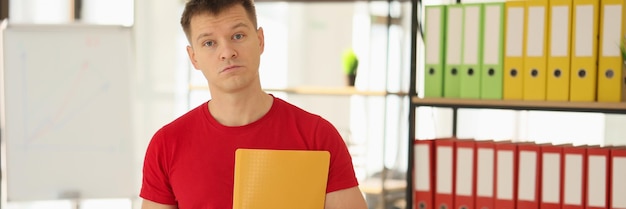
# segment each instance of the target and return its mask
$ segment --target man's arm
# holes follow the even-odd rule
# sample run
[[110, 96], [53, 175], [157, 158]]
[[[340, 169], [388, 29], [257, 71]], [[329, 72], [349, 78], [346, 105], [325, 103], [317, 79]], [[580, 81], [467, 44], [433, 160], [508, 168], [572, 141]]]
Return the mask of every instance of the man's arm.
[[354, 187], [346, 189], [340, 190], [329, 193], [326, 194], [325, 209], [367, 209], [367, 205], [364, 199], [363, 195], [358, 187]]
[[167, 205], [158, 203], [148, 200], [143, 199], [142, 205], [141, 209], [178, 209], [176, 205]]

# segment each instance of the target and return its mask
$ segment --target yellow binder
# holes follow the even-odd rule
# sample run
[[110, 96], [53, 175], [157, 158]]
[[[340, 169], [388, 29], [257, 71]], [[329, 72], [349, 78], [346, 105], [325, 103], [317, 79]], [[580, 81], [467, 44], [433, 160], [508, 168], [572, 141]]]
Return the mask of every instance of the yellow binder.
[[524, 48], [523, 93], [523, 100], [546, 100], [546, 68], [547, 64], [546, 59], [546, 51], [548, 8], [548, 0], [527, 0], [526, 3], [524, 20], [526, 25], [524, 32]]
[[572, 0], [550, 0], [549, 5], [549, 31], [548, 40], [547, 77], [546, 99], [550, 101], [569, 101], [570, 52], [571, 30], [571, 26]]
[[597, 60], [597, 56], [598, 14], [599, 0], [573, 0], [573, 6], [572, 39], [570, 87], [570, 101], [596, 101]]
[[523, 97], [523, 80], [522, 71], [524, 67], [523, 51], [524, 47], [524, 29], [525, 25], [524, 22], [524, 15], [525, 5], [524, 1], [507, 1], [505, 4], [505, 35], [504, 56], [503, 93], [503, 99], [508, 100], [521, 100]]
[[306, 209], [323, 209], [324, 207], [329, 166], [330, 158], [330, 153], [326, 151], [300, 150], [275, 150], [253, 149], [237, 149], [235, 156], [234, 190], [233, 197], [233, 209], [291, 209], [295, 208]]
[[624, 13], [623, 9], [625, 0], [602, 0], [600, 4], [600, 22], [599, 39], [598, 72], [598, 101], [605, 102], [618, 102], [622, 101], [622, 87], [623, 83], [622, 66], [622, 60], [620, 48], [620, 44], [624, 38]]

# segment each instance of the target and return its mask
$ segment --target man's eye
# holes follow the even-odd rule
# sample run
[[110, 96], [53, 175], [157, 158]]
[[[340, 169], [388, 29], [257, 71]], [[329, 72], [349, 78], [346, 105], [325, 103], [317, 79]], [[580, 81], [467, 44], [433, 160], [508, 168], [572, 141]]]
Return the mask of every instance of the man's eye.
[[203, 46], [211, 47], [215, 45], [215, 42], [213, 41], [207, 41], [203, 43]]
[[235, 34], [233, 37], [233, 39], [237, 40], [242, 39], [245, 37], [243, 34]]

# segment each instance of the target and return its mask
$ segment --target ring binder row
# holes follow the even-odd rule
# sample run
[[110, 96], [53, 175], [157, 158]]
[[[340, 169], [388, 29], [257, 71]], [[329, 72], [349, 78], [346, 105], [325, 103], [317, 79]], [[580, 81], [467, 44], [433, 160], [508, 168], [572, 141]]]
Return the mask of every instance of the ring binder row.
[[449, 138], [414, 140], [414, 207], [418, 209], [611, 209], [626, 208], [626, 177], [626, 146], [576, 146], [569, 144], [556, 145], [526, 142], [499, 141]]
[[618, 102], [626, 101], [626, 65], [620, 53], [620, 45], [626, 38], [626, 0], [509, 0], [501, 3], [468, 3], [425, 6], [425, 24], [424, 36], [425, 44], [424, 97], [519, 100], [552, 101], [585, 101]]

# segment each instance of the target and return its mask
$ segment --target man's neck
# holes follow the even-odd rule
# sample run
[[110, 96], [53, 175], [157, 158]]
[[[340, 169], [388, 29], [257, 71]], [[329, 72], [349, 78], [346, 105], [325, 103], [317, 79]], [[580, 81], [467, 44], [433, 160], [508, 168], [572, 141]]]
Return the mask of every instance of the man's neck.
[[268, 112], [272, 105], [273, 101], [273, 97], [262, 91], [258, 91], [256, 92], [249, 93], [227, 94], [215, 95], [209, 103], [209, 110], [212, 116], [221, 124], [227, 126], [241, 126], [249, 124], [261, 118]]

